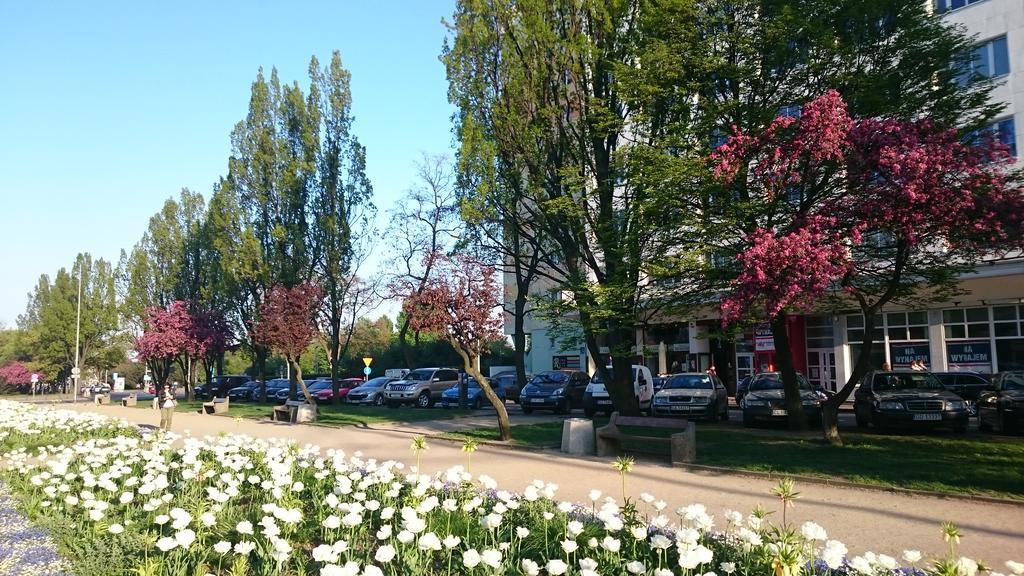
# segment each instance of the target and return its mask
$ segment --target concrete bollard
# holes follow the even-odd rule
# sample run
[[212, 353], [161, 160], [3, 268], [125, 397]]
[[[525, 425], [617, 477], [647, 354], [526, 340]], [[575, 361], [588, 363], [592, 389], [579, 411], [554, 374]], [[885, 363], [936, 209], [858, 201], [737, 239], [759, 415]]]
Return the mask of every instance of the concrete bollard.
[[696, 461], [696, 452], [695, 427], [691, 422], [686, 429], [682, 432], [674, 434], [670, 437], [671, 455], [671, 459], [672, 463], [692, 463]]
[[588, 419], [580, 418], [567, 418], [563, 424], [563, 433], [561, 447], [561, 451], [567, 453], [577, 455], [593, 455], [595, 452], [595, 442], [593, 421]]

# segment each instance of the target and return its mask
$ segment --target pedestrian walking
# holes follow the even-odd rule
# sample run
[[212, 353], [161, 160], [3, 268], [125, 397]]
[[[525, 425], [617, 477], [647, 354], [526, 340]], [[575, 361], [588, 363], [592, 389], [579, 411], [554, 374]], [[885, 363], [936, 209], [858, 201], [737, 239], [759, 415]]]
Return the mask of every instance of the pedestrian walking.
[[160, 396], [160, 428], [165, 431], [170, 431], [172, 423], [173, 415], [176, 404], [176, 395], [177, 381], [170, 385], [165, 385], [162, 390]]
[[680, 373], [681, 371], [681, 364], [679, 360], [676, 360], [672, 363], [671, 368], [671, 373], [673, 374]]

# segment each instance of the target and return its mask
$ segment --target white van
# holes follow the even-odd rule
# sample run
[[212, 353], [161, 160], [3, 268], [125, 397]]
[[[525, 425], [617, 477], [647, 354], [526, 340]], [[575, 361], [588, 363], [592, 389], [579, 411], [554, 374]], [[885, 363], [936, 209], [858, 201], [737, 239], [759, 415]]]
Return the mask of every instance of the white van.
[[[585, 416], [590, 418], [600, 411], [609, 414], [614, 410], [612, 402], [599, 372], [596, 372], [593, 376], [584, 393], [583, 407]], [[652, 374], [647, 366], [639, 365], [632, 365], [634, 389], [641, 411], [650, 411], [652, 400], [654, 395]], [[613, 367], [608, 367], [610, 373]]]

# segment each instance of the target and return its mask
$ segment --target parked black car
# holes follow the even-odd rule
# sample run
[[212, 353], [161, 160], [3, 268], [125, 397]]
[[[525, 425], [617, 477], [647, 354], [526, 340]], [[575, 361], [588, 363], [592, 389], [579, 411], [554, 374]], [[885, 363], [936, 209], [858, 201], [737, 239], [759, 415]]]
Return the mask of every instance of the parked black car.
[[950, 427], [957, 432], [966, 432], [968, 421], [968, 411], [964, 400], [946, 389], [939, 380], [928, 372], [916, 371], [874, 371], [866, 375], [855, 393], [854, 408], [857, 426], [862, 428], [872, 425], [879, 428], [901, 427], [906, 428], [932, 428], [942, 426]]
[[258, 393], [260, 382], [256, 380], [250, 380], [250, 381], [240, 386], [233, 388], [227, 392], [227, 396], [231, 402], [239, 402], [250, 401], [253, 397], [254, 392]]
[[[271, 402], [276, 402], [276, 395], [279, 390], [283, 388], [286, 390], [289, 388], [289, 380], [285, 378], [271, 379], [266, 384], [266, 390], [267, 400]], [[251, 397], [253, 401], [260, 401], [260, 388], [255, 388]]]
[[[785, 401], [784, 386], [780, 372], [766, 372], [752, 376], [746, 392], [742, 397], [741, 405], [744, 426], [751, 426], [757, 421], [772, 421], [781, 422], [789, 419]], [[797, 374], [802, 409], [807, 420], [814, 424], [821, 423], [821, 403], [827, 398], [824, 394], [813, 389], [802, 374]]]
[[975, 404], [979, 398], [980, 394], [991, 387], [991, 382], [988, 376], [975, 372], [931, 372], [944, 386], [948, 390], [956, 394], [966, 401], [968, 409], [971, 415], [976, 414]]
[[997, 373], [993, 378], [993, 385], [987, 390], [982, 392], [977, 402], [977, 407], [979, 419], [979, 427], [984, 430], [993, 429], [1003, 432], [1019, 431], [1024, 423], [1024, 371], [1009, 371]]
[[251, 377], [243, 375], [223, 375], [215, 377], [209, 382], [195, 387], [194, 394], [196, 399], [210, 399], [214, 397], [226, 397], [228, 392], [232, 389], [242, 386], [251, 381]]
[[583, 395], [590, 379], [587, 374], [579, 371], [563, 370], [553, 370], [537, 374], [522, 390], [520, 394], [520, 403], [524, 414], [530, 414], [536, 409], [552, 410], [561, 414], [568, 414], [574, 407], [583, 407]]

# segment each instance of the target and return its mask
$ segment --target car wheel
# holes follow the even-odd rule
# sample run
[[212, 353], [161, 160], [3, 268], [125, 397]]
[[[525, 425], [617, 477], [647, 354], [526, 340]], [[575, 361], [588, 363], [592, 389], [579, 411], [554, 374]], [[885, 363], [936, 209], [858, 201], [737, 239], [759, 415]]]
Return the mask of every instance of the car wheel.
[[472, 409], [476, 410], [480, 410], [482, 408], [482, 404], [480, 396], [477, 396], [474, 401], [472, 405]]
[[524, 415], [528, 415], [533, 413], [533, 411], [534, 411], [532, 407], [527, 406], [523, 405], [525, 406], [522, 406], [522, 411]]
[[379, 393], [374, 399], [373, 404], [378, 407], [383, 405], [384, 401], [383, 397]]
[[743, 427], [752, 427], [754, 424], [754, 418], [750, 415], [744, 411], [743, 416]]
[[855, 416], [856, 426], [863, 429], [868, 427], [869, 423], [869, 418], [861, 411], [855, 409]]
[[417, 398], [416, 405], [420, 408], [427, 408], [431, 406], [431, 402], [430, 393], [424, 390]]

